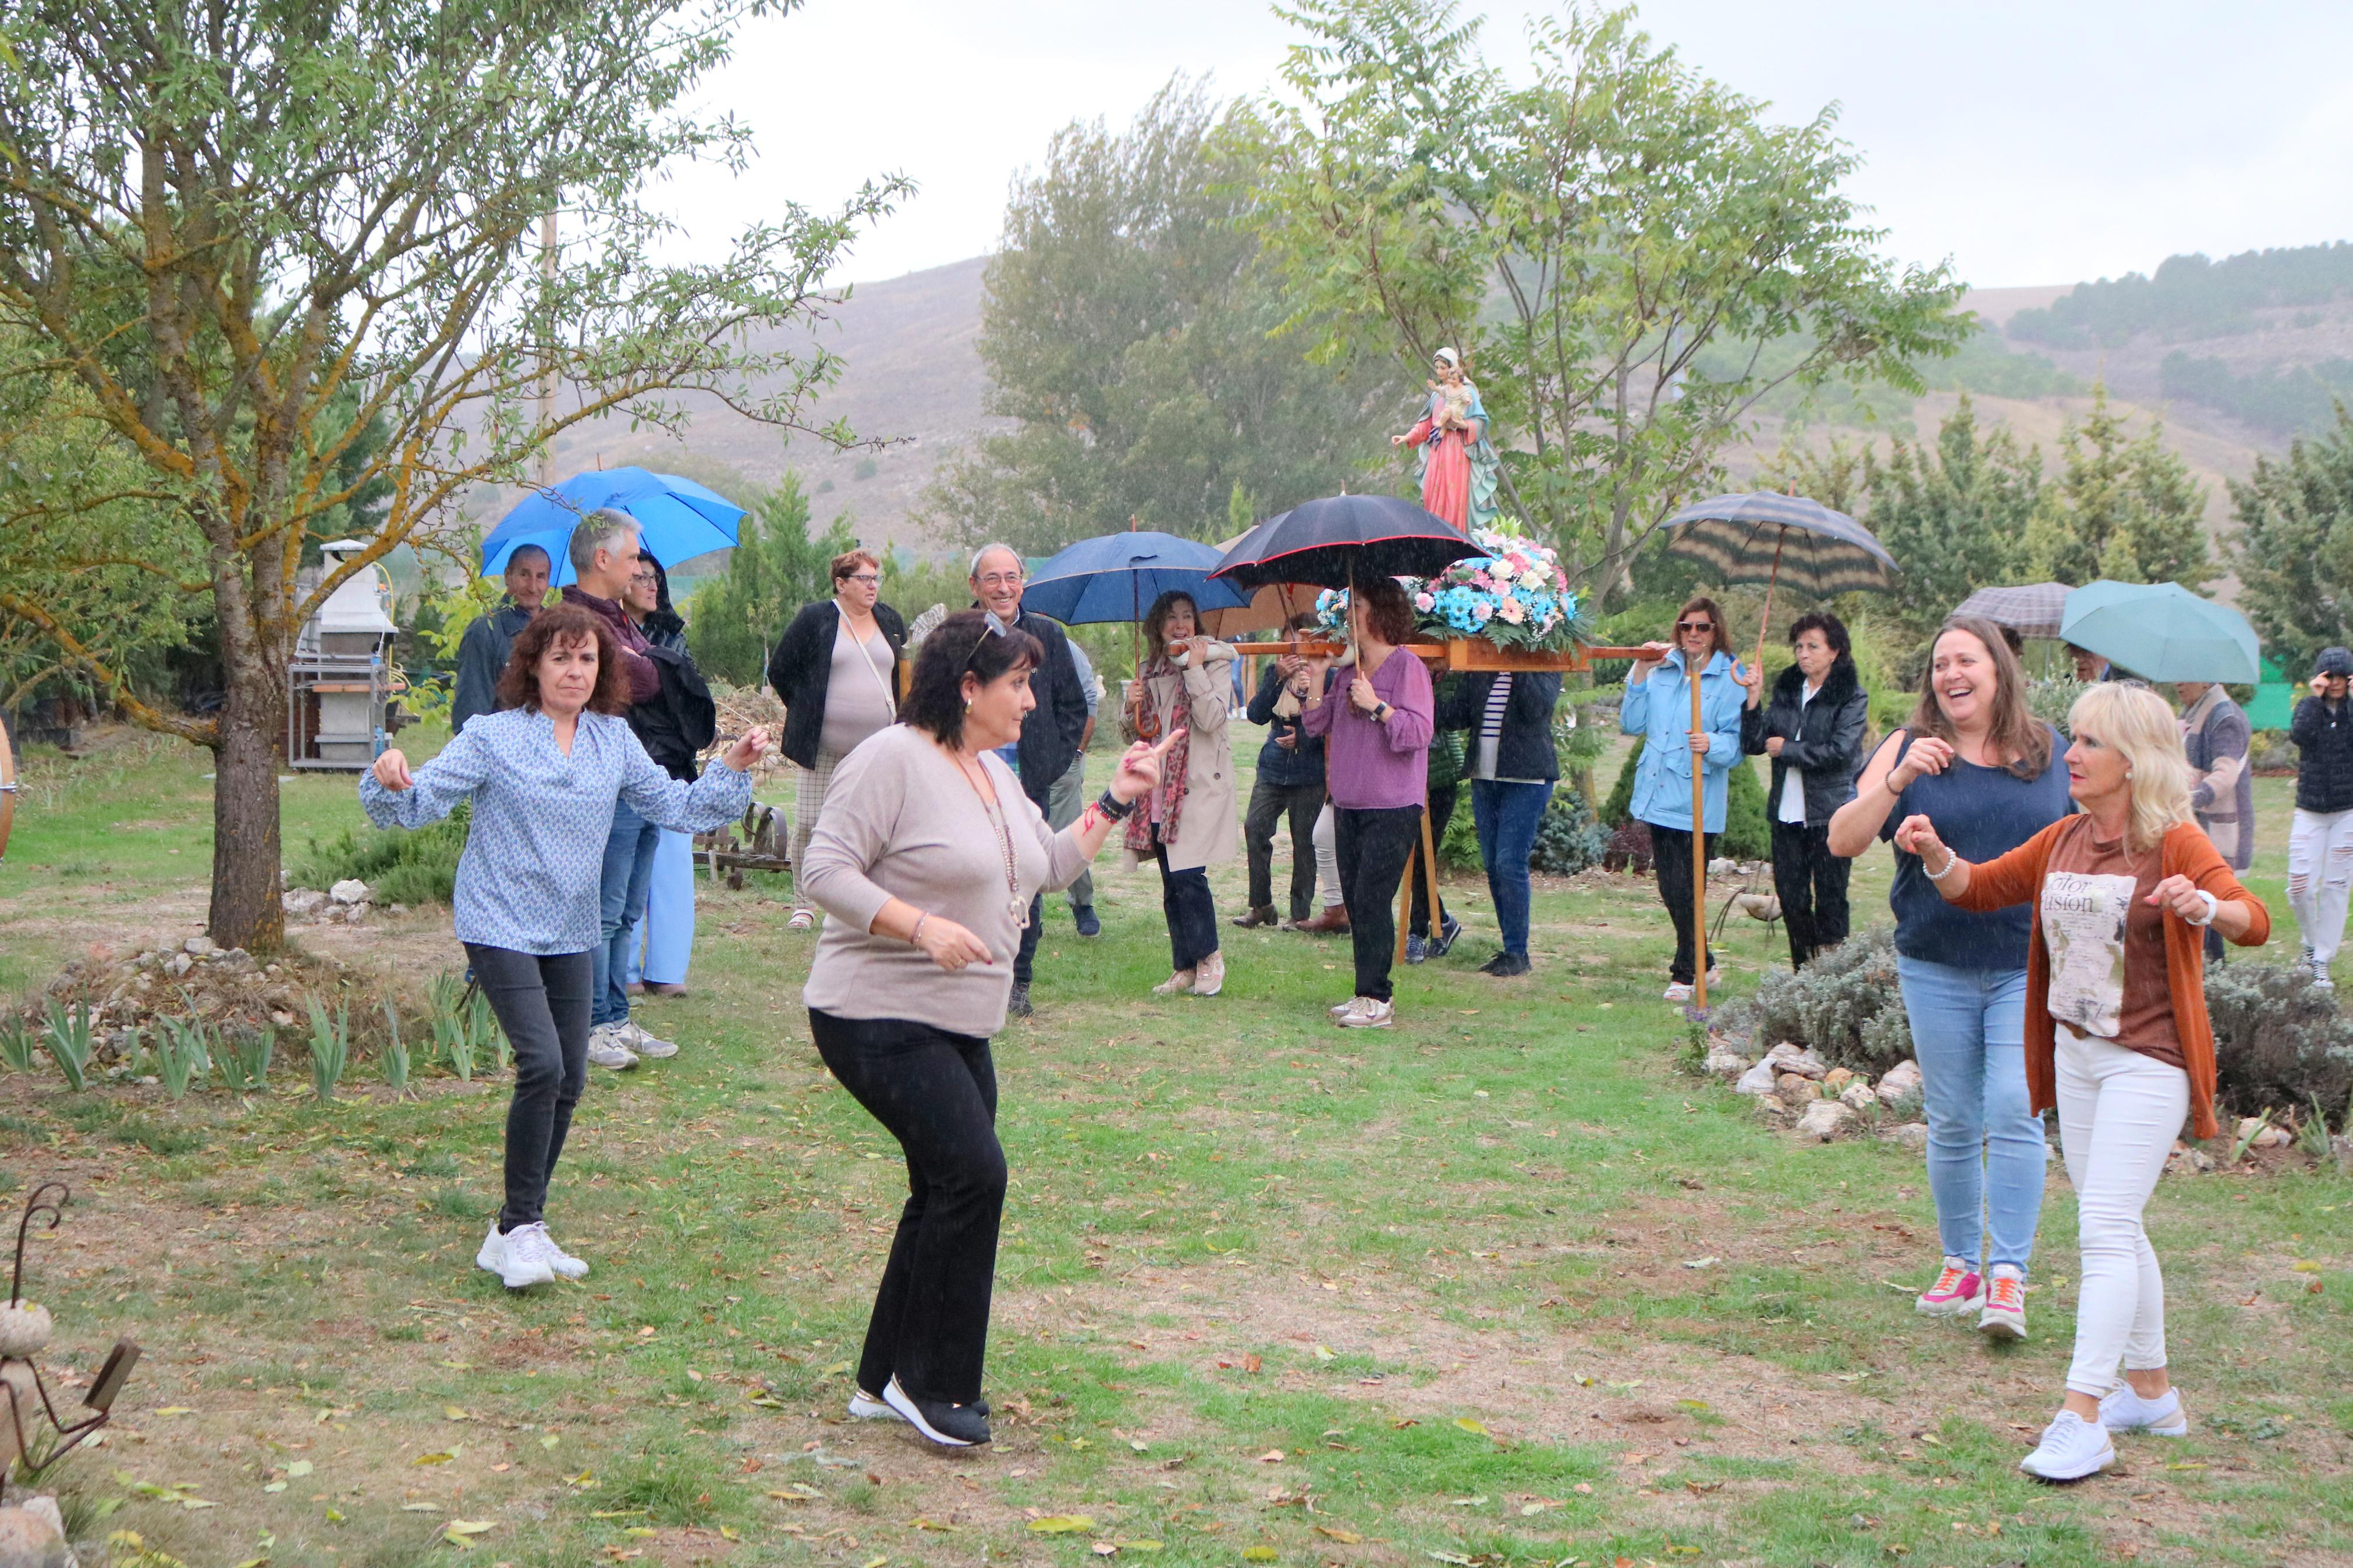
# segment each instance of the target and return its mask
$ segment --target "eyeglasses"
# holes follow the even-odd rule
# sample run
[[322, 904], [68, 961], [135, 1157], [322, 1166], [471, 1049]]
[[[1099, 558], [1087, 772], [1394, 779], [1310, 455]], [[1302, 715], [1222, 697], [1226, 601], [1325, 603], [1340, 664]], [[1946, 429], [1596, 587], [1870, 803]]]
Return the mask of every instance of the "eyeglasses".
[[976, 577], [974, 581], [983, 587], [1018, 587], [1024, 580], [1019, 573], [995, 573]]
[[877, 584], [880, 581], [880, 574], [872, 573], [849, 574], [842, 580], [869, 585]]
[[1676, 627], [1678, 634], [1704, 633], [1712, 632], [1714, 628], [1712, 623], [1704, 621], [1679, 622]]

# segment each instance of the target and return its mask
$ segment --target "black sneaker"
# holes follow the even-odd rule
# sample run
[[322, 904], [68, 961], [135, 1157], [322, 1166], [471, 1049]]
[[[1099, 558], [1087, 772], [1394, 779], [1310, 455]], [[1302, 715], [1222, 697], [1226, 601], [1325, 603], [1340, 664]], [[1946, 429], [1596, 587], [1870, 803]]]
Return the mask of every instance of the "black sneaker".
[[907, 1394], [894, 1375], [883, 1392], [883, 1400], [929, 1440], [944, 1447], [971, 1447], [992, 1441], [987, 1417], [976, 1405], [918, 1399]]
[[1082, 938], [1091, 938], [1099, 936], [1102, 929], [1100, 921], [1092, 904], [1075, 905], [1072, 910], [1077, 933]]
[[1461, 924], [1450, 912], [1443, 915], [1437, 937], [1430, 942], [1428, 950], [1430, 957], [1440, 958], [1444, 957], [1462, 931]]
[[1410, 965], [1418, 965], [1425, 962], [1430, 951], [1430, 943], [1426, 937], [1419, 935], [1409, 935], [1407, 942], [1405, 962]]
[[1525, 955], [1501, 952], [1482, 967], [1482, 972], [1496, 977], [1514, 977], [1530, 973], [1533, 966]]
[[1017, 982], [1011, 988], [1007, 1007], [1008, 1016], [1024, 1018], [1033, 1016], [1034, 1010], [1029, 995], [1029, 984]]

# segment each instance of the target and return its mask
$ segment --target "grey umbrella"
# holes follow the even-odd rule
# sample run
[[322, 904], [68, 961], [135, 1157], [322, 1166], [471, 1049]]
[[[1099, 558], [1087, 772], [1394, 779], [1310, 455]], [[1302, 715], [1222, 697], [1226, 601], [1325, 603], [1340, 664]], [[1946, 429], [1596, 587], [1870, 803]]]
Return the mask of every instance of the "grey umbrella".
[[1979, 616], [2016, 631], [2022, 637], [2056, 638], [2059, 635], [2071, 588], [2060, 583], [2042, 584], [1982, 588], [1969, 595], [1952, 613], [1956, 616]]

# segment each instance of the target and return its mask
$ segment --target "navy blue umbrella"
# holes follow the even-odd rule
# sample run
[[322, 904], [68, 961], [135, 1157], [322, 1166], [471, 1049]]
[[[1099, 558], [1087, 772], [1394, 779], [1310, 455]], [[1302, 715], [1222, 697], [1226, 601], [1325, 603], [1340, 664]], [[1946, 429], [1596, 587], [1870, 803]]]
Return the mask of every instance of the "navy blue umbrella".
[[1216, 546], [1159, 531], [1139, 531], [1104, 535], [1074, 542], [1036, 567], [1026, 578], [1021, 606], [1066, 624], [1134, 623], [1162, 593], [1175, 591], [1190, 595], [1198, 612], [1239, 608], [1249, 603], [1246, 595], [1226, 582], [1210, 577], [1222, 554]]
[[639, 522], [641, 546], [667, 566], [736, 543], [744, 509], [691, 479], [629, 467], [579, 473], [560, 484], [536, 492], [512, 509], [482, 542], [481, 575], [501, 573], [514, 550], [529, 543], [547, 551], [554, 570], [551, 581], [557, 587], [575, 581], [567, 550], [574, 527], [588, 513], [607, 506], [628, 513]]

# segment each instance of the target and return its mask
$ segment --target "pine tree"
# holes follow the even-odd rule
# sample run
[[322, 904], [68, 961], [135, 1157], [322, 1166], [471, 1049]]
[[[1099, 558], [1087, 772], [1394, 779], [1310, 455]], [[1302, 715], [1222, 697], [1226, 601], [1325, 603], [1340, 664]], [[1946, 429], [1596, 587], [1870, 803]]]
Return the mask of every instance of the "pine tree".
[[797, 475], [788, 471], [776, 489], [756, 493], [739, 526], [739, 541], [730, 556], [725, 574], [701, 584], [691, 601], [687, 635], [691, 652], [705, 676], [740, 686], [755, 685], [764, 678], [767, 651], [802, 605], [829, 596], [831, 558], [858, 545], [847, 514], [838, 516], [823, 535], [810, 535], [810, 504]]
[[2128, 437], [2124, 417], [2111, 410], [2104, 384], [2094, 383], [2092, 408], [2080, 425], [2071, 422], [2061, 437], [2064, 463], [2025, 532], [2025, 554], [2034, 575], [2078, 586], [2103, 577], [2135, 583], [2175, 582], [2194, 591], [2221, 574], [2203, 529], [2204, 493], [2181, 458], [2163, 447], [2161, 423], [2154, 421], [2139, 437]]
[[2311, 658], [2322, 647], [2353, 642], [2353, 416], [2339, 404], [2334, 430], [2316, 440], [2294, 442], [2284, 461], [2259, 456], [2252, 479], [2230, 486], [2238, 529], [2230, 555], [2242, 583], [2239, 602], [2268, 648], [2292, 672], [2309, 670]]
[[1925, 639], [1959, 603], [1979, 588], [2017, 581], [2022, 563], [2021, 542], [2043, 490], [2040, 451], [2022, 447], [2008, 426], [1996, 425], [1980, 437], [1973, 404], [1965, 394], [1939, 427], [1935, 446], [1895, 439], [1884, 462], [1864, 451], [1862, 488], [1869, 496], [1868, 524], [1903, 567], [1889, 594], [1873, 596], [1873, 608], [1891, 610], [1906, 631]]

